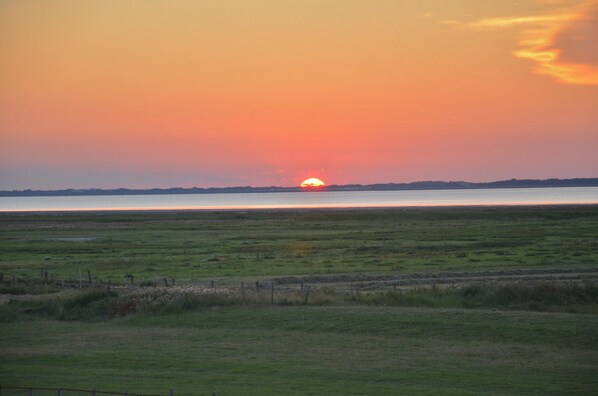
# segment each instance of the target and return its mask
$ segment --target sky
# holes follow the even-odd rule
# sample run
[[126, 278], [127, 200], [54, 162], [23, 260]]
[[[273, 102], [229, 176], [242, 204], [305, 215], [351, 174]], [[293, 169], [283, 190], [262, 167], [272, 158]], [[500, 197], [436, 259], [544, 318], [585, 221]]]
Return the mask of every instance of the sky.
[[261, 186], [294, 186], [313, 176], [329, 184], [361, 184], [431, 180], [491, 181], [504, 179], [598, 177], [598, 0], [176, 0], [1, 0], [0, 5], [0, 189], [115, 188]]

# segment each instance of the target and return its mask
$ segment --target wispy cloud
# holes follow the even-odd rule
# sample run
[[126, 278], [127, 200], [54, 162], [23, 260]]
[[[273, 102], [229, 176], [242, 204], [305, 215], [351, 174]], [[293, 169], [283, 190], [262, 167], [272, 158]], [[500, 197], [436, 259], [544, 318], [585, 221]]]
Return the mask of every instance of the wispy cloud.
[[[457, 23], [462, 27], [479, 30], [514, 28], [520, 29], [519, 48], [513, 51], [513, 55], [519, 58], [527, 59], [535, 63], [534, 72], [550, 76], [564, 83], [583, 85], [598, 85], [598, 0], [566, 1], [543, 0], [541, 3], [558, 5], [559, 9], [550, 14], [526, 16], [519, 16], [483, 19], [469, 23]], [[455, 25], [455, 20], [450, 22]]]
[[577, 16], [574, 14], [565, 14], [563, 15], [545, 15], [535, 16], [513, 17], [491, 18], [483, 19], [466, 25], [469, 27], [474, 28], [500, 28], [521, 25], [555, 23], [559, 23], [574, 20]]

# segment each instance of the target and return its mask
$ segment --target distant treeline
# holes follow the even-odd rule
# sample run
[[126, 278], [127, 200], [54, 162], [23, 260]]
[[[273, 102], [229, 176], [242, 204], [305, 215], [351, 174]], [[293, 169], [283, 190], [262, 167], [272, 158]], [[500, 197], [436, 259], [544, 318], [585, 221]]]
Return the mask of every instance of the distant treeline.
[[[331, 185], [317, 189], [327, 191], [374, 191], [397, 190], [424, 190], [447, 189], [527, 188], [550, 187], [598, 187], [598, 178], [576, 178], [572, 179], [547, 179], [543, 180], [523, 179], [515, 179], [491, 182], [485, 182], [477, 183], [461, 181], [424, 181], [408, 183], [386, 183], [363, 185], [359, 184], [337, 185]], [[52, 190], [24, 190], [0, 191], [0, 196], [5, 197], [32, 196], [81, 196], [104, 195], [144, 195], [167, 194], [203, 194], [226, 193], [254, 193], [277, 192], [297, 192], [303, 190], [299, 187], [257, 187], [243, 186], [241, 187], [206, 188], [195, 187], [191, 188], [183, 188], [177, 187], [173, 188], [133, 189], [120, 188], [116, 189], [74, 189]]]

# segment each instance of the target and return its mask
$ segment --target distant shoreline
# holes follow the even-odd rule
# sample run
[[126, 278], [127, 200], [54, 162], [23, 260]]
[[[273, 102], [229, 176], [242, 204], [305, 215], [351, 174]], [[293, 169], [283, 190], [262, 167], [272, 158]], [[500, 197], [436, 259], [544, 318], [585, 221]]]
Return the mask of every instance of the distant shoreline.
[[[437, 190], [460, 189], [487, 189], [510, 188], [538, 188], [561, 187], [598, 187], [598, 178], [574, 178], [572, 179], [546, 179], [542, 180], [532, 179], [514, 179], [499, 181], [478, 183], [461, 181], [424, 181], [408, 183], [383, 183], [363, 185], [359, 184], [337, 185], [332, 185], [310, 190], [308, 191], [385, 191], [408, 190]], [[135, 189], [120, 188], [114, 189], [98, 189], [94, 188], [86, 189], [36, 190], [22, 190], [0, 191], [0, 197], [56, 196], [141, 195], [190, 194], [256, 193], [298, 192], [306, 190], [299, 187], [260, 187], [238, 186], [240, 187], [204, 188], [195, 187], [189, 188], [182, 188], [178, 187], [170, 188]]]
[[589, 208], [598, 207], [597, 203], [567, 203], [559, 204], [550, 203], [546, 204], [504, 204], [472, 205], [468, 204], [462, 205], [449, 205], [427, 206], [423, 205], [403, 206], [344, 207], [293, 208], [231, 208], [209, 209], [194, 208], [174, 209], [87, 209], [61, 210], [30, 210], [0, 211], [0, 217], [35, 215], [49, 215], [53, 216], [72, 215], [120, 215], [124, 214], [139, 215], [195, 213], [277, 213], [299, 213], [303, 212], [338, 213], [348, 212], [363, 213], [407, 211], [435, 211], [440, 212], [449, 210], [472, 211], [477, 211], [506, 209], [519, 210], [533, 209], [554, 210], [566, 208]]

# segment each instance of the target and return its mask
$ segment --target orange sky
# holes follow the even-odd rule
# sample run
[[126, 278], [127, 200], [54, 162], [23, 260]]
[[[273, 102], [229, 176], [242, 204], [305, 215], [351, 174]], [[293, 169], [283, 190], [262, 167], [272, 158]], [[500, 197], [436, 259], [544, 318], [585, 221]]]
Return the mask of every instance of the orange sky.
[[0, 2], [0, 189], [23, 189], [267, 185], [297, 185], [307, 177], [319, 177], [329, 184], [456, 180], [485, 181], [513, 178], [598, 177], [598, 1], [589, 0], [372, 0], [215, 0], [211, 1], [121, 0], [7, 0]]

